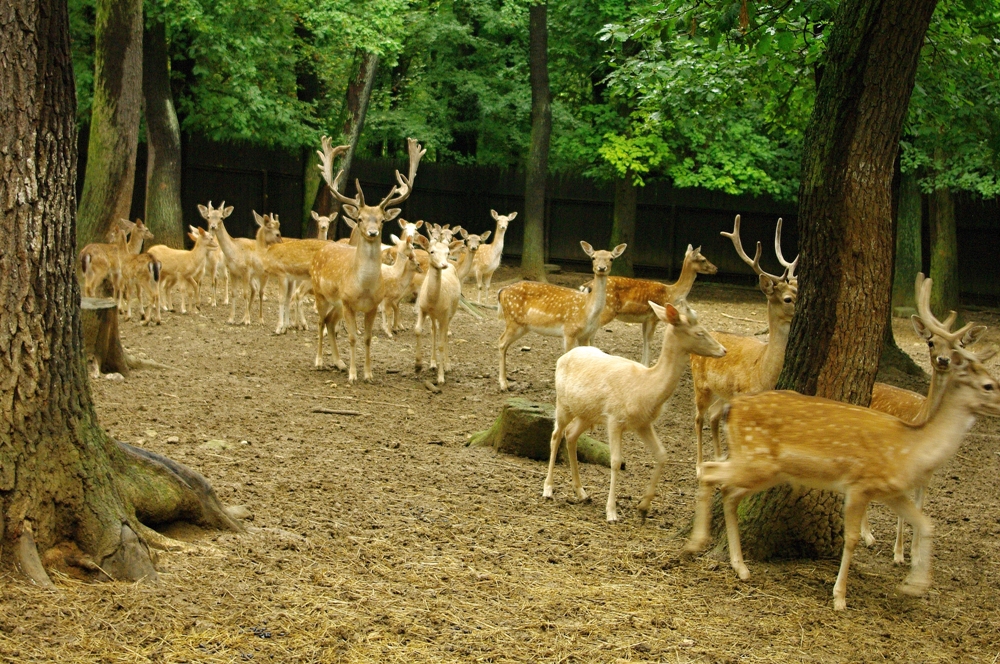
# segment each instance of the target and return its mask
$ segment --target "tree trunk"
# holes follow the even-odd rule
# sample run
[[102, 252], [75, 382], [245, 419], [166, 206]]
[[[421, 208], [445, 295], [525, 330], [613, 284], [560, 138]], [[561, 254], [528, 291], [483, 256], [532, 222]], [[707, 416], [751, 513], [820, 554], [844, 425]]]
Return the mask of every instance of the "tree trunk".
[[[889, 316], [893, 250], [891, 186], [900, 133], [911, 93], [919, 54], [936, 0], [844, 0], [837, 9], [815, 105], [806, 133], [799, 201], [800, 252], [799, 293], [779, 387], [867, 406], [869, 402]], [[741, 507], [745, 542], [762, 544], [748, 548], [756, 557], [788, 552], [838, 556], [842, 543], [842, 518], [838, 499], [783, 489], [750, 497]], [[796, 524], [795, 529], [784, 529], [786, 523]]]
[[145, 213], [145, 222], [158, 242], [177, 249], [184, 249], [184, 229], [181, 196], [181, 141], [179, 125], [173, 104], [164, 23], [156, 22], [145, 33], [143, 43], [143, 87], [148, 150]]
[[320, 161], [316, 148], [308, 148], [303, 161], [304, 166], [303, 181], [303, 197], [302, 238], [315, 237], [313, 222], [311, 213], [317, 201], [321, 186], [325, 189], [319, 168]]
[[522, 277], [546, 282], [544, 265], [545, 259], [544, 234], [547, 167], [551, 130], [551, 105], [547, 59], [547, 3], [539, 2], [529, 8], [529, 72], [532, 101], [530, 143], [526, 169], [525, 200], [525, 217], [521, 264]]
[[141, 0], [97, 0], [95, 24], [95, 64], [93, 97], [86, 171], [79, 212], [77, 241], [80, 248], [91, 242], [103, 241], [112, 224], [119, 218], [128, 219], [132, 200], [142, 94], [143, 21]]
[[625, 177], [615, 180], [613, 212], [613, 222], [609, 247], [614, 247], [622, 243], [628, 244], [631, 250], [626, 252], [612, 264], [611, 275], [634, 277], [633, 262], [633, 257], [637, 248], [635, 242], [635, 235], [637, 204], [637, 188], [634, 183], [630, 172]]
[[916, 175], [904, 174], [901, 179], [896, 229], [896, 246], [892, 300], [892, 306], [894, 310], [898, 308], [915, 311], [916, 306], [914, 288], [915, 277], [922, 269], [921, 227], [922, 223], [922, 199]]
[[346, 187], [350, 180], [350, 174], [353, 160], [366, 117], [372, 90], [379, 62], [379, 55], [372, 53], [360, 51], [357, 75], [349, 82], [346, 97], [346, 117], [343, 127], [344, 142], [350, 147], [339, 163], [344, 172], [342, 182], [342, 186]]
[[[0, 162], [0, 217], [5, 225], [0, 237], [0, 418], [0, 564], [9, 568], [15, 560], [20, 570], [39, 585], [52, 585], [41, 560], [56, 564], [56, 551], [78, 551], [62, 560], [94, 576], [130, 579], [155, 577], [146, 541], [163, 542], [141, 520], [153, 512], [159, 521], [196, 512], [188, 507], [195, 502], [204, 509], [194, 520], [235, 529], [241, 527], [224, 512], [207, 483], [196, 473], [155, 455], [131, 453], [111, 440], [99, 425], [92, 402], [84, 356], [79, 287], [75, 274], [75, 208], [76, 159], [75, 97], [66, 0], [8, 0], [0, 26], [0, 90], [0, 154], [12, 156]], [[161, 495], [152, 495], [143, 488], [160, 487]]]
[[929, 210], [930, 240], [930, 276], [933, 281], [931, 305], [933, 311], [943, 313], [952, 310], [959, 311], [959, 294], [957, 236], [954, 202], [950, 189], [940, 187], [931, 194]]

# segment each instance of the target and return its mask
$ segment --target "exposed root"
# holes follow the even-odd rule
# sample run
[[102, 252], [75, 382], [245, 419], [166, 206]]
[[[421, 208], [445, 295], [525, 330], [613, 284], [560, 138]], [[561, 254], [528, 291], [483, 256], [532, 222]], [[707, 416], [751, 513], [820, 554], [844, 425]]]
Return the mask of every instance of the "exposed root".
[[169, 537], [140, 523], [138, 525], [138, 533], [146, 544], [157, 550], [173, 552], [194, 550], [196, 548], [189, 544]]
[[15, 547], [15, 559], [18, 567], [23, 574], [34, 583], [43, 588], [55, 589], [55, 587], [43, 566], [32, 533], [30, 525], [26, 520], [23, 525], [23, 529]]
[[126, 353], [125, 356], [127, 365], [131, 369], [158, 369], [174, 371], [178, 371], [178, 369], [147, 358], [140, 358]]
[[153, 581], [158, 581], [158, 575], [153, 565], [149, 552], [132, 529], [126, 524], [122, 524], [120, 545], [116, 551], [102, 561], [101, 569], [113, 579], [134, 581], [138, 580]]

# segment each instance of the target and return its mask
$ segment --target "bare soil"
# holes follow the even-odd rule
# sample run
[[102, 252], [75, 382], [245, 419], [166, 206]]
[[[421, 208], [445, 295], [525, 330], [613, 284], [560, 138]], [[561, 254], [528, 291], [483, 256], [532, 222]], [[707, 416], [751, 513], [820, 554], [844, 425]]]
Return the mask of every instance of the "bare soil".
[[[14, 577], [0, 578], [0, 661], [32, 662], [597, 661], [945, 661], [996, 662], [1000, 652], [1000, 497], [997, 490], [999, 429], [996, 420], [978, 421], [958, 455], [937, 474], [930, 486], [927, 511], [936, 524], [934, 586], [926, 598], [909, 598], [894, 591], [907, 572], [891, 562], [895, 519], [884, 506], [873, 509], [874, 548], [859, 547], [850, 578], [847, 612], [834, 613], [831, 594], [838, 560], [749, 561], [752, 579], [741, 583], [726, 562], [707, 557], [681, 562], [682, 530], [692, 518], [695, 483], [691, 379], [685, 376], [656, 427], [672, 458], [645, 526], [634, 509], [651, 472], [651, 460], [636, 437], [627, 434], [618, 526], [604, 522], [608, 469], [584, 464], [581, 474], [594, 502], [572, 501], [568, 470], [558, 466], [556, 500], [541, 499], [546, 464], [464, 446], [468, 435], [489, 426], [507, 395], [498, 390], [496, 347], [501, 321], [457, 314], [451, 341], [454, 368], [439, 395], [424, 388], [428, 373], [414, 375], [414, 332], [373, 341], [375, 383], [348, 386], [345, 372], [313, 370], [315, 330], [274, 336], [277, 293], [271, 289], [263, 326], [227, 326], [227, 308], [203, 306], [200, 315], [168, 314], [160, 328], [122, 323], [126, 348], [176, 369], [136, 371], [127, 381], [96, 380], [91, 383], [102, 423], [113, 436], [175, 458], [208, 476], [225, 503], [249, 507], [253, 531], [243, 536], [175, 525], [167, 534], [192, 543], [188, 551], [159, 554], [160, 584], [85, 584], [57, 575], [58, 592], [41, 591]], [[689, 297], [711, 328], [751, 334], [766, 328], [764, 297], [755, 289], [699, 283]], [[553, 401], [553, 372], [561, 341], [529, 335], [511, 349], [508, 363], [514, 393], [537, 401]], [[615, 322], [595, 339], [601, 350], [637, 359], [641, 350], [639, 328]], [[901, 347], [926, 368], [926, 349], [904, 320], [895, 322]], [[1000, 343], [1000, 312], [977, 310], [967, 315], [991, 327], [985, 345]], [[316, 407], [360, 411], [358, 416], [314, 413]], [[560, 275], [562, 283], [581, 284], [590, 275]], [[506, 269], [496, 276], [501, 286], [515, 276]], [[414, 323], [411, 307], [404, 307], [406, 324]]]

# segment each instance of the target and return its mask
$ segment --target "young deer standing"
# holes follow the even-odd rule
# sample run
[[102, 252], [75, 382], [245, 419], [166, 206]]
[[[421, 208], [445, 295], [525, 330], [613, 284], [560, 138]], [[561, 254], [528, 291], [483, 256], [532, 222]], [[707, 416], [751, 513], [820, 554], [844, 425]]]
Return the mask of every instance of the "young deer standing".
[[463, 284], [472, 271], [477, 253], [479, 249], [492, 232], [487, 231], [481, 235], [467, 233], [463, 228], [460, 232], [465, 242], [458, 252], [458, 257], [455, 265], [459, 281]]
[[195, 242], [192, 250], [180, 250], [161, 245], [155, 245], [149, 248], [148, 253], [154, 256], [161, 264], [158, 290], [160, 294], [158, 299], [167, 310], [173, 311], [172, 293], [175, 286], [181, 284], [181, 314], [187, 314], [186, 299], [189, 292], [193, 297], [193, 309], [195, 313], [199, 312], [201, 279], [205, 271], [209, 254], [217, 245], [213, 236], [204, 229], [189, 225], [190, 232], [189, 236]]
[[[773, 391], [735, 398], [728, 407], [727, 430], [730, 450], [728, 460], [702, 463], [693, 533], [684, 551], [692, 553], [702, 550], [708, 542], [714, 488], [721, 485], [731, 565], [742, 580], [750, 577], [741, 554], [737, 512], [740, 501], [746, 496], [785, 482], [844, 493], [844, 548], [839, 572], [833, 591], [835, 610], [846, 609], [846, 585], [850, 563], [859, 538], [861, 520], [870, 501], [883, 502], [912, 525], [919, 539], [918, 552], [911, 560], [911, 571], [899, 591], [912, 595], [922, 595], [931, 583], [931, 523], [907, 495], [918, 486], [925, 485], [933, 472], [954, 454], [977, 415], [1000, 415], [1000, 387], [973, 355], [956, 349], [952, 354], [950, 374], [937, 409], [923, 424], [910, 424], [885, 413], [817, 397], [804, 396], [790, 391]], [[923, 322], [936, 333], [942, 332], [927, 319]]]
[[[332, 243], [319, 239], [303, 239], [283, 242], [269, 247], [263, 258], [264, 269], [269, 278], [278, 278], [280, 285], [281, 300], [279, 306], [279, 320], [274, 334], [284, 334], [289, 327], [300, 327], [307, 328], [301, 309], [300, 301], [309, 291], [311, 287], [310, 269], [313, 259], [320, 250]], [[300, 314], [298, 326], [294, 321], [293, 307]]]
[[[251, 305], [254, 299], [258, 299], [259, 309], [259, 320], [263, 323], [263, 287], [266, 283], [266, 276], [263, 266], [263, 256], [269, 246], [281, 242], [280, 232], [273, 220], [254, 214], [258, 229], [255, 239], [239, 238], [232, 238], [227, 231], [223, 220], [232, 214], [233, 206], [226, 207], [224, 202], [214, 210], [210, 201], [208, 207], [198, 205], [199, 213], [206, 219], [209, 231], [214, 234], [226, 261], [226, 266], [231, 277], [241, 284], [246, 300], [246, 308], [242, 323], [249, 326]], [[234, 325], [236, 316], [236, 302], [234, 297], [231, 302], [231, 313], [227, 322]]]
[[[161, 263], [151, 253], [127, 254], [122, 264], [122, 292], [124, 297], [125, 315], [125, 320], [131, 320], [133, 295], [138, 298], [142, 325], [147, 325], [155, 319], [157, 326], [162, 322], [161, 315], [160, 281], [161, 275]], [[149, 296], [150, 306], [146, 307], [145, 298]]]
[[[698, 274], [717, 274], [717, 267], [701, 254], [701, 247], [695, 248], [688, 244], [680, 275], [674, 284], [666, 284], [649, 280], [612, 276], [608, 278], [606, 304], [600, 323], [602, 327], [616, 318], [629, 323], [641, 323], [643, 343], [642, 352], [642, 364], [648, 366], [656, 327], [659, 320], [647, 302], [654, 302], [662, 306], [687, 298]], [[591, 281], [580, 288], [592, 288]]]
[[457, 240], [448, 244], [441, 242], [433, 243], [430, 248], [430, 271], [424, 280], [416, 302], [417, 319], [414, 329], [416, 336], [416, 350], [415, 369], [418, 373], [423, 368], [421, 343], [424, 321], [429, 319], [431, 330], [431, 354], [430, 369], [437, 369], [437, 384], [445, 384], [445, 371], [451, 369], [448, 353], [448, 332], [451, 320], [457, 310], [461, 293], [461, 286], [455, 267], [449, 260], [449, 254], [461, 245], [463, 241]]
[[[422, 269], [415, 255], [414, 236], [409, 235], [402, 239], [392, 234], [391, 238], [394, 244], [395, 263], [381, 266], [385, 294], [381, 306], [383, 329], [387, 337], [393, 338], [393, 332], [403, 331], [403, 327], [399, 313], [399, 304], [403, 297], [409, 292], [414, 275]], [[426, 249], [428, 245], [426, 238], [422, 236], [416, 236], [418, 244]], [[392, 327], [388, 323], [388, 319], [390, 310], [392, 314]]]
[[780, 253], [780, 245], [776, 236], [779, 259], [786, 268], [782, 276], [767, 274], [759, 265], [762, 248], [758, 241], [755, 258], [751, 260], [743, 250], [740, 238], [740, 216], [736, 215], [733, 233], [721, 233], [731, 239], [738, 255], [758, 276], [760, 288], [767, 298], [769, 335], [768, 342], [763, 342], [754, 338], [716, 332], [712, 334], [727, 348], [726, 358], [714, 359], [702, 356], [691, 356], [691, 365], [696, 409], [695, 428], [697, 443], [697, 462], [700, 468], [703, 458], [703, 446], [702, 431], [706, 412], [709, 417], [716, 459], [722, 455], [719, 433], [719, 422], [725, 403], [738, 395], [753, 394], [773, 389], [781, 372], [797, 295], [797, 283], [794, 272], [797, 260], [787, 264]]
[[607, 427], [611, 459], [610, 484], [606, 512], [608, 522], [617, 521], [616, 500], [616, 481], [622, 458], [621, 443], [623, 431], [635, 431], [656, 461], [649, 484], [638, 508], [644, 521], [667, 460], [667, 454], [652, 426], [675, 389], [691, 353], [722, 357], [727, 351], [698, 322], [694, 313], [681, 300], [676, 307], [668, 302], [664, 308], [653, 302], [648, 303], [655, 315], [667, 325], [659, 358], [654, 366], [649, 368], [631, 360], [606, 354], [594, 347], [579, 347], [571, 350], [557, 360], [555, 379], [556, 392], [555, 425], [551, 439], [549, 467], [543, 490], [544, 498], [553, 497], [553, 472], [561, 440], [565, 435], [573, 485], [577, 498], [583, 500], [587, 497], [580, 480], [577, 464], [576, 447], [579, 436], [597, 423], [604, 422]]
[[588, 294], [577, 290], [545, 283], [522, 281], [503, 288], [498, 292], [498, 315], [506, 321], [505, 330], [498, 341], [499, 353], [499, 382], [501, 390], [507, 390], [506, 367], [506, 354], [509, 346], [529, 332], [550, 336], [563, 336], [564, 352], [580, 345], [589, 345], [598, 328], [600, 316], [605, 304], [607, 278], [612, 262], [623, 253], [627, 245], [622, 243], [610, 251], [595, 251], [588, 242], [581, 241], [581, 246], [586, 254], [591, 258], [594, 275], [594, 286]]
[[478, 294], [478, 303], [483, 304], [484, 286], [487, 302], [489, 299], [490, 286], [493, 275], [500, 265], [503, 250], [505, 233], [509, 223], [518, 215], [516, 211], [506, 215], [499, 215], [496, 211], [491, 209], [491, 214], [497, 223], [496, 233], [492, 243], [481, 246], [474, 259], [473, 270], [477, 282]]
[[410, 196], [419, 161], [425, 152], [415, 140], [408, 138], [409, 160], [409, 176], [405, 179], [397, 170], [396, 175], [398, 183], [380, 203], [374, 206], [366, 205], [362, 191], [356, 180], [357, 196], [352, 199], [341, 194], [337, 187], [342, 171], [334, 178], [332, 174], [333, 159], [347, 150], [347, 146], [332, 147], [328, 137], [323, 137], [320, 168], [325, 181], [334, 197], [343, 204], [346, 223], [358, 231], [359, 243], [357, 247], [331, 242], [315, 254], [310, 272], [319, 320], [315, 366], [320, 369], [324, 366], [323, 347], [324, 327], [328, 330], [333, 350], [334, 361], [339, 368], [344, 368], [336, 342], [336, 327], [340, 319], [344, 317], [351, 346], [349, 382], [357, 381], [356, 358], [357, 325], [356, 314], [360, 312], [365, 314], [365, 360], [364, 377], [367, 382], [372, 380], [370, 350], [372, 333], [378, 306], [384, 298], [381, 235], [383, 223], [396, 218], [402, 210], [396, 207]]
[[83, 277], [83, 295], [89, 297], [98, 297], [98, 289], [106, 278], [110, 280], [114, 299], [120, 302], [121, 292], [121, 268], [124, 257], [129, 254], [139, 254], [142, 242], [145, 238], [143, 233], [130, 235], [140, 221], [136, 223], [120, 218], [112, 227], [108, 234], [109, 243], [92, 243], [85, 246], [79, 254], [80, 273]]

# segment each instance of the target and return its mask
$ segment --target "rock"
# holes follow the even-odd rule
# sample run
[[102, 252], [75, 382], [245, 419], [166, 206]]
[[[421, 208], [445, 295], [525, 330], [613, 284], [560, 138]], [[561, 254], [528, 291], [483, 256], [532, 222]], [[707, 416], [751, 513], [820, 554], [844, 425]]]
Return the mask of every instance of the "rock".
[[234, 445], [222, 439], [211, 439], [198, 446], [198, 449], [216, 451], [230, 449]]
[[115, 381], [123, 381], [124, 377], [121, 373], [115, 372], [104, 374], [103, 373], [103, 377], [108, 380]]
[[156, 431], [151, 429], [148, 429], [144, 432], [146, 437], [150, 438], [154, 438], [158, 435]]
[[250, 510], [244, 505], [236, 505], [225, 508], [225, 511], [231, 518], [239, 520], [253, 520], [253, 516]]
[[165, 439], [166, 444], [177, 444], [181, 441], [180, 440], [178, 436], [170, 436]]
[[[466, 444], [472, 446], [489, 446], [501, 452], [548, 462], [550, 452], [550, 441], [554, 423], [554, 407], [549, 404], [531, 402], [526, 399], [515, 397], [508, 400], [490, 429], [473, 434]], [[582, 462], [599, 464], [610, 468], [610, 454], [608, 445], [585, 434], [577, 440], [577, 459]], [[565, 444], [561, 444], [560, 458], [565, 458]]]

